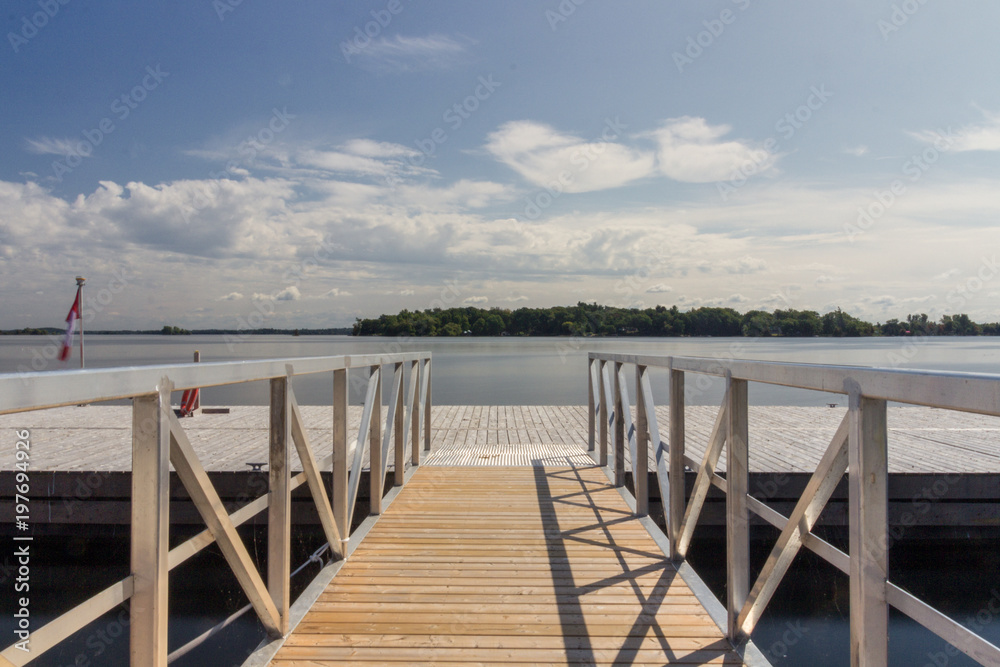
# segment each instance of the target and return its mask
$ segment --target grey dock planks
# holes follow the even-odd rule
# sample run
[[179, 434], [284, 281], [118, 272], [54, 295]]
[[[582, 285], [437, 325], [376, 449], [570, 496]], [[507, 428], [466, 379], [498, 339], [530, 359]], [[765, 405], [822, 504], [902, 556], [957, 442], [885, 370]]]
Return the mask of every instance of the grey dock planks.
[[[463, 466], [582, 465], [591, 463], [585, 451], [587, 419], [585, 406], [445, 406], [434, 406], [432, 422], [433, 451], [422, 460], [427, 465]], [[1000, 419], [932, 408], [891, 407], [888, 412], [890, 473], [1000, 473]], [[32, 464], [36, 471], [126, 471], [130, 469], [130, 407], [92, 405], [84, 408], [70, 407], [0, 416], [0, 429], [30, 429], [33, 437]], [[773, 406], [750, 406], [750, 472], [812, 473], [843, 415], [844, 408]], [[201, 415], [181, 421], [208, 471], [246, 471], [247, 463], [267, 460], [267, 408], [263, 406], [234, 406], [230, 414]], [[688, 406], [686, 413], [688, 455], [700, 460], [717, 409], [713, 406]], [[308, 433], [319, 459], [330, 452], [332, 409], [324, 406], [301, 406]], [[349, 412], [349, 433], [356, 434], [362, 408], [353, 405]], [[668, 407], [656, 408], [661, 435], [668, 433]], [[0, 460], [0, 471], [12, 470], [13, 459]], [[298, 469], [297, 453], [292, 452], [292, 468]], [[725, 470], [725, 453], [717, 468]]]

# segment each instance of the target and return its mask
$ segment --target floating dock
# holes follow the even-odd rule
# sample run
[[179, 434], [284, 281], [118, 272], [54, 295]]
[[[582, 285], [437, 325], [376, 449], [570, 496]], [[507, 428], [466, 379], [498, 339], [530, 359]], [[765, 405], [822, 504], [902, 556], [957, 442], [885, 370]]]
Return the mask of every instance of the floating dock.
[[[922, 407], [889, 407], [888, 416], [890, 523], [913, 519], [909, 537], [948, 538], [960, 533], [1000, 534], [1000, 418]], [[131, 407], [91, 405], [0, 416], [0, 430], [29, 429], [32, 435], [33, 507], [40, 511], [36, 521], [57, 532], [71, 531], [74, 524], [128, 524], [131, 456]], [[583, 406], [434, 406], [431, 425], [433, 447], [421, 463], [428, 466], [542, 466], [591, 465], [595, 461], [587, 451], [587, 408]], [[750, 492], [780, 510], [792, 510], [844, 414], [844, 407], [750, 406]], [[229, 414], [201, 414], [181, 420], [194, 448], [223, 500], [236, 506], [266, 488], [266, 474], [250, 465], [267, 462], [268, 414], [267, 406], [231, 406]], [[693, 458], [701, 460], [718, 407], [689, 405], [686, 410], [687, 452]], [[300, 406], [306, 429], [319, 458], [331, 453], [331, 408], [324, 406]], [[0, 523], [10, 526], [12, 515], [13, 459], [0, 460]], [[832, 497], [819, 525], [847, 525], [847, 490], [844, 483]], [[184, 489], [175, 484], [171, 522], [201, 524], [197, 511], [183, 503]], [[724, 525], [724, 496], [712, 490], [701, 519], [703, 525]], [[649, 488], [654, 500], [658, 497], [653, 446], [650, 442]], [[304, 495], [295, 520], [318, 523]], [[349, 407], [348, 431], [356, 434], [362, 414], [361, 406]], [[659, 406], [655, 412], [664, 433], [669, 427], [669, 408]], [[296, 451], [290, 453], [292, 470], [301, 470]], [[724, 474], [727, 456], [723, 451], [716, 470]], [[368, 475], [368, 449], [363, 453], [363, 475]], [[366, 498], [368, 483], [360, 484], [360, 498]], [[689, 470], [687, 484], [694, 483], [695, 472]]]

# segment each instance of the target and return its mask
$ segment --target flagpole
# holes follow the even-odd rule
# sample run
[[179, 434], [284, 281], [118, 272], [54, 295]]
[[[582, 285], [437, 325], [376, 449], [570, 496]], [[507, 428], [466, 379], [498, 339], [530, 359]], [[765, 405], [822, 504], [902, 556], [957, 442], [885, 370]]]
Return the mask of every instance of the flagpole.
[[84, 324], [82, 314], [82, 289], [85, 282], [85, 278], [77, 275], [76, 280], [78, 287], [78, 297], [80, 305], [79, 328], [79, 332], [80, 336], [79, 340], [80, 354], [80, 368], [84, 369]]

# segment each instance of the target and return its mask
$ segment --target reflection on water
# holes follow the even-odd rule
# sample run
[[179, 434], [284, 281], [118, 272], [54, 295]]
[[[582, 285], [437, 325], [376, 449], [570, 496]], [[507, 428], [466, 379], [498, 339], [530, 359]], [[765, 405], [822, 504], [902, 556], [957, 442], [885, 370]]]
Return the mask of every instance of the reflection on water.
[[[87, 367], [100, 367], [186, 363], [195, 349], [201, 352], [203, 361], [227, 361], [287, 357], [431, 351], [433, 355], [433, 399], [436, 404], [511, 405], [579, 405], [587, 403], [585, 360], [589, 351], [768, 360], [772, 361], [1000, 373], [1000, 338], [978, 337], [833, 339], [829, 338], [585, 338], [365, 338], [342, 336], [252, 336], [237, 342], [222, 336], [87, 336]], [[31, 369], [49, 370], [76, 368], [78, 357], [66, 363], [48, 359], [59, 346], [44, 336], [0, 336], [0, 373]], [[839, 396], [752, 383], [749, 397], [753, 404], [823, 405], [844, 400]], [[207, 405], [267, 404], [267, 383], [239, 385], [206, 390], [203, 401]], [[332, 385], [328, 374], [295, 378], [295, 392], [301, 404], [325, 404], [332, 398]], [[688, 404], [717, 404], [723, 395], [721, 378], [688, 379]], [[659, 403], [667, 400], [666, 372], [651, 371], [654, 397]], [[364, 383], [353, 381], [352, 402], [360, 402]], [[367, 375], [363, 369], [351, 372], [359, 380]]]

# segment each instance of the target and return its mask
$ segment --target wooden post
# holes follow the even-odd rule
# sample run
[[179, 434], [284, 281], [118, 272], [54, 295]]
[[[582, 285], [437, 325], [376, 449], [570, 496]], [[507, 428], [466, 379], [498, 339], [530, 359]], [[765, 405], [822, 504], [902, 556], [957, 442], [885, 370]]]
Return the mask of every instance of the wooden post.
[[676, 561], [681, 559], [678, 549], [682, 527], [686, 501], [684, 452], [685, 448], [685, 373], [670, 368], [669, 413], [669, 435], [668, 439], [669, 451], [669, 498], [661, 500], [669, 506], [665, 508], [667, 520], [671, 559]]
[[648, 476], [649, 428], [646, 403], [642, 385], [643, 377], [647, 371], [646, 366], [636, 365], [636, 417], [635, 432], [636, 442], [635, 457], [632, 462], [633, 477], [636, 503], [636, 516], [648, 516], [649, 497], [648, 486]]
[[595, 398], [594, 378], [595, 360], [588, 357], [587, 375], [588, 395], [588, 451], [591, 452], [595, 451], [595, 440], [596, 432], [595, 411], [596, 407]]
[[171, 383], [164, 377], [158, 388], [158, 393], [134, 397], [132, 412], [131, 572], [134, 579], [134, 591], [130, 604], [130, 666], [135, 667], [167, 667], [169, 512], [169, 432], [165, 411], [170, 409]]
[[[369, 432], [370, 470], [370, 514], [375, 515], [381, 514], [382, 509], [383, 480], [382, 473], [382, 421], [381, 417], [382, 409], [382, 374], [379, 370], [381, 366], [373, 365], [370, 369], [372, 374], [379, 373], [372, 408], [371, 424]], [[362, 447], [360, 441], [357, 446]]]
[[852, 667], [881, 667], [888, 663], [888, 610], [886, 600], [886, 586], [888, 566], [887, 521], [887, 436], [886, 401], [863, 397], [856, 386], [849, 396], [850, 429], [849, 438], [849, 544], [850, 566], [850, 634]]
[[[201, 399], [200, 389], [199, 387], [195, 400], [194, 405], [194, 409], [192, 410], [192, 414], [200, 414], [202, 413], [200, 405]], [[195, 350], [193, 354], [193, 363], [200, 363], [200, 351]]]
[[727, 492], [726, 499], [727, 521], [727, 604], [728, 636], [731, 641], [736, 641], [741, 633], [738, 622], [738, 617], [747, 599], [749, 588], [749, 518], [747, 498], [748, 486], [748, 421], [747, 380], [733, 379], [728, 372], [726, 378], [729, 390], [727, 449]]
[[351, 518], [348, 514], [349, 503], [348, 488], [348, 471], [349, 465], [347, 445], [348, 395], [348, 369], [333, 370], [333, 426], [332, 441], [333, 449], [331, 501], [335, 518], [342, 542], [342, 553], [346, 554], [346, 549], [351, 527]]
[[393, 486], [402, 486], [404, 481], [405, 463], [405, 410], [403, 372], [403, 362], [395, 363], [394, 384], [397, 388], [397, 393], [395, 397], [395, 410], [393, 416], [394, 456], [394, 463]]
[[291, 517], [289, 447], [291, 440], [291, 427], [289, 377], [270, 379], [269, 471], [268, 532], [268, 590], [279, 615], [279, 631], [283, 637], [289, 630], [290, 583], [291, 561], [290, 529]]
[[614, 362], [613, 368], [614, 424], [614, 478], [616, 487], [623, 487], [625, 482], [624, 458], [626, 437], [625, 430], [625, 408], [619, 380], [622, 366], [621, 362]]
[[414, 467], [419, 466], [421, 449], [420, 441], [422, 426], [423, 409], [421, 391], [420, 363], [418, 359], [411, 362], [411, 386], [415, 388], [415, 392], [410, 405], [408, 406], [411, 414], [410, 432], [411, 450], [411, 462]]
[[607, 368], [607, 362], [604, 360], [599, 360], [599, 376], [600, 384], [598, 388], [600, 395], [598, 398], [600, 407], [599, 414], [600, 427], [599, 432], [599, 455], [598, 462], [600, 466], [605, 467], [608, 465], [608, 446], [609, 412], [610, 408], [608, 404], [605, 387]]
[[431, 451], [432, 444], [431, 437], [432, 397], [431, 399], [431, 358], [428, 357], [423, 363], [424, 384], [426, 388], [425, 392], [424, 409], [424, 451]]

